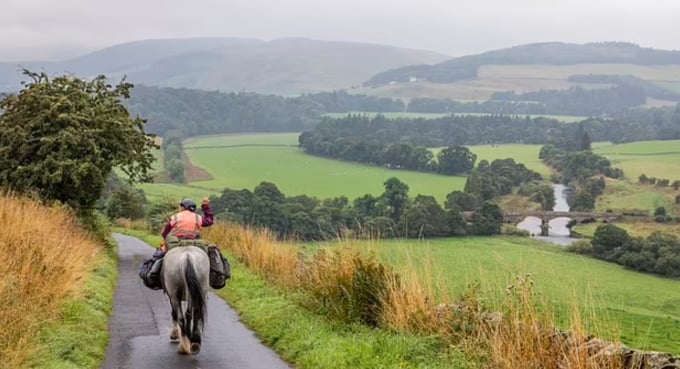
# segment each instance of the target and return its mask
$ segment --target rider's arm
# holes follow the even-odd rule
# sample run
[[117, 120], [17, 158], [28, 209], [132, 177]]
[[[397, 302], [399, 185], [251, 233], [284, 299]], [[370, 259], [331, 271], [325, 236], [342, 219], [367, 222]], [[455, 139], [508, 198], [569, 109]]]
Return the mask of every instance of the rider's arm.
[[214, 221], [214, 215], [213, 211], [210, 207], [209, 204], [203, 204], [202, 203], [201, 208], [203, 212], [202, 222], [201, 226], [203, 227], [207, 227], [213, 225]]
[[162, 236], [164, 240], [170, 232], [172, 228], [169, 221], [168, 221], [165, 226], [164, 231], [163, 229]]

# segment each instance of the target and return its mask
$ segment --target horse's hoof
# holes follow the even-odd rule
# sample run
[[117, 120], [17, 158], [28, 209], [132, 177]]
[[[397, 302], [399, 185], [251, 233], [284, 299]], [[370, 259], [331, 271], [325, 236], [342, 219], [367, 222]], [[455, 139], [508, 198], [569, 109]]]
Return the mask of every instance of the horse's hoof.
[[178, 347], [178, 353], [183, 355], [187, 355], [190, 354], [190, 353], [185, 346], [186, 346], [185, 344], [181, 343], [180, 344]]
[[192, 355], [195, 355], [199, 353], [200, 352], [201, 344], [199, 343], [192, 343], [190, 347], [190, 351]]
[[170, 337], [170, 341], [174, 343], [179, 342], [179, 333], [177, 331], [173, 330], [171, 333]]

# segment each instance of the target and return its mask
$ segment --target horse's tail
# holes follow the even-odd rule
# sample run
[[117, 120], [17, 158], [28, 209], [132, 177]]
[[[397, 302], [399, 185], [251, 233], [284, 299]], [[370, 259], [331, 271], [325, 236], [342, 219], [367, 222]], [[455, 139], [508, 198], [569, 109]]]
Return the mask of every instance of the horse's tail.
[[205, 318], [207, 314], [207, 309], [205, 297], [201, 284], [198, 278], [193, 265], [192, 265], [190, 256], [185, 261], [185, 281], [188, 292], [187, 301], [187, 313], [190, 314], [193, 325], [195, 327], [200, 331], [202, 331], [204, 327]]

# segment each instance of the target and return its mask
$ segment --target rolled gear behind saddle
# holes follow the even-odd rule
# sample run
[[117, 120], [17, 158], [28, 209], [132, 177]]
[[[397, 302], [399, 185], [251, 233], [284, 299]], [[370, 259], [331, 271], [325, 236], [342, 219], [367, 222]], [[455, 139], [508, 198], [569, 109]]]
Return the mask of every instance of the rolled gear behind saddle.
[[227, 259], [223, 257], [216, 245], [212, 244], [208, 246], [208, 254], [210, 262], [210, 269], [209, 280], [210, 286], [214, 289], [222, 289], [226, 284], [226, 280], [230, 279], [231, 276], [230, 265]]
[[160, 272], [163, 262], [162, 258], [164, 255], [163, 250], [157, 249], [152, 258], [144, 260], [140, 268], [139, 275], [143, 282], [145, 286], [149, 288], [155, 290], [163, 289], [161, 281]]

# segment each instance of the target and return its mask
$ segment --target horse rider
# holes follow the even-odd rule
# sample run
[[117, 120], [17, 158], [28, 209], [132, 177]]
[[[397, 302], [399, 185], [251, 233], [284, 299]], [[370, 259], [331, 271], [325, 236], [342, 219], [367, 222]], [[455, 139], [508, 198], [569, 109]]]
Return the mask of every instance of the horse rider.
[[[210, 227], [214, 222], [214, 214], [210, 206], [208, 198], [203, 198], [201, 205], [201, 209], [204, 215], [202, 216], [196, 213], [196, 203], [190, 199], [185, 199], [180, 202], [179, 207], [179, 212], [172, 216], [162, 232], [162, 236], [165, 241], [157, 251], [153, 254], [153, 263], [148, 275], [148, 279], [152, 281], [159, 281], [162, 264], [162, 259], [167, 251], [167, 245], [172, 242], [179, 241], [179, 242], [186, 241], [204, 244], [201, 238], [201, 231], [202, 227]], [[207, 252], [209, 257], [211, 270], [210, 277], [211, 287], [216, 288], [222, 288], [226, 279], [230, 277], [230, 272], [227, 261], [223, 257], [215, 245], [211, 245], [207, 247]]]

